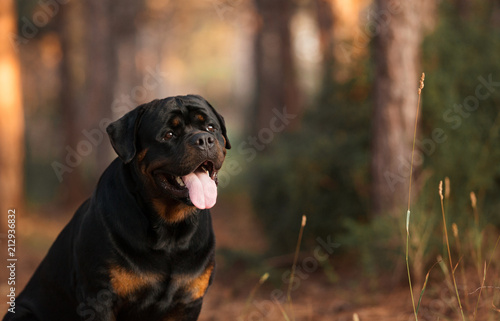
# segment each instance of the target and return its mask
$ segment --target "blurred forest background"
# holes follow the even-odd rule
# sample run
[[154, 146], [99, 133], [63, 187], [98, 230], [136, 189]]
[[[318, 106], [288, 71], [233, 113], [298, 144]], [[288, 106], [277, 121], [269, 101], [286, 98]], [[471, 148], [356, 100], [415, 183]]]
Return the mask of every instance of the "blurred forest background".
[[[362, 320], [410, 320], [413, 314], [404, 264], [409, 175], [420, 75], [426, 73], [418, 124], [412, 193], [409, 255], [417, 298], [427, 272], [431, 271], [420, 320], [457, 320], [459, 315], [448, 265], [430, 269], [439, 258], [448, 263], [437, 183], [445, 179], [445, 212], [466, 319], [498, 320], [500, 303], [500, 256], [495, 245], [500, 226], [500, 1], [496, 0], [197, 0], [171, 1], [153, 0], [1, 0], [0, 11], [0, 183], [1, 231], [5, 234], [7, 209], [17, 208], [18, 256], [24, 260], [18, 279], [24, 285], [62, 227], [82, 201], [90, 195], [104, 169], [115, 156], [104, 130], [107, 124], [142, 103], [158, 98], [189, 93], [201, 94], [224, 115], [232, 145], [222, 172], [218, 205], [212, 210], [218, 242], [219, 274], [202, 313], [202, 320], [285, 320], [269, 297], [273, 290], [287, 287], [302, 214], [308, 217], [300, 252], [298, 280], [294, 283], [295, 315], [300, 320], [352, 320], [354, 312]], [[270, 272], [271, 279], [249, 299], [248, 294], [264, 272]]]

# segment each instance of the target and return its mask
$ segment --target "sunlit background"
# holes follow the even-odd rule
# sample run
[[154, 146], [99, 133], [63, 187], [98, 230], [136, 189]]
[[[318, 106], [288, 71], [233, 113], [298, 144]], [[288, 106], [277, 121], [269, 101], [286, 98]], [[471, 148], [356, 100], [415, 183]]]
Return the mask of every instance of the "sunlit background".
[[[200, 320], [371, 320], [410, 320], [414, 317], [405, 265], [406, 227], [409, 223], [409, 263], [416, 300], [424, 283], [428, 284], [418, 314], [420, 320], [461, 320], [460, 306], [467, 320], [497, 320], [500, 316], [500, 257], [498, 245], [500, 218], [500, 3], [496, 0], [349, 0], [195, 0], [173, 1], [151, 0], [3, 0], [0, 6], [0, 192], [1, 218], [13, 207], [18, 212], [18, 281], [22, 288], [74, 210], [91, 194], [102, 172], [115, 156], [105, 132], [106, 125], [142, 103], [158, 98], [192, 93], [202, 95], [224, 116], [233, 148], [229, 152], [220, 179], [218, 203], [212, 211], [218, 243], [218, 272], [201, 315]], [[292, 294], [293, 306], [285, 301], [302, 215], [307, 217]], [[443, 216], [438, 189], [439, 181], [444, 181], [444, 208], [449, 238], [443, 232]], [[419, 80], [425, 71], [415, 142], [413, 138], [417, 114]], [[451, 269], [445, 242], [450, 243], [453, 265]], [[260, 277], [267, 272], [271, 277], [256, 288]], [[459, 285], [460, 305], [453, 285], [453, 277]], [[2, 218], [0, 234], [6, 232], [6, 224]], [[7, 285], [2, 279], [0, 286], [3, 295]], [[414, 169], [409, 192], [410, 168]], [[412, 144], [416, 143], [412, 168]]]

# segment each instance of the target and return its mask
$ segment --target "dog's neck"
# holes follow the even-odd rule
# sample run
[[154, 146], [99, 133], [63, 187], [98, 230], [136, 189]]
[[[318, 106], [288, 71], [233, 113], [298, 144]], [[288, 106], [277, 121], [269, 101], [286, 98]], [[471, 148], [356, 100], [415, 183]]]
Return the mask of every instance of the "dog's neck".
[[130, 194], [136, 202], [138, 216], [136, 220], [143, 223], [137, 225], [147, 226], [143, 234], [152, 248], [158, 250], [171, 247], [182, 248], [184, 243], [187, 246], [193, 235], [210, 223], [209, 213], [187, 205], [175, 200], [156, 198], [148, 198], [144, 195], [151, 195], [145, 184], [134, 171], [132, 164], [124, 164], [120, 161], [118, 165], [124, 174], [122, 179], [128, 182], [122, 186], [128, 186], [126, 192]]

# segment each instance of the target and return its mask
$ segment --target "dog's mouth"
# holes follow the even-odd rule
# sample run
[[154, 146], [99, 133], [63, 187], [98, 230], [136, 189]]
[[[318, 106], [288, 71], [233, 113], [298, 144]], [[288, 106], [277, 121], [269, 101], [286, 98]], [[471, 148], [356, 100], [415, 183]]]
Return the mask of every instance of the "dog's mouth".
[[190, 205], [193, 205], [200, 209], [209, 209], [215, 205], [217, 196], [218, 173], [213, 162], [207, 160], [200, 164], [195, 170], [188, 174], [183, 176], [172, 175], [161, 170], [156, 171], [154, 175], [159, 186], [165, 190], [171, 195], [184, 200]]

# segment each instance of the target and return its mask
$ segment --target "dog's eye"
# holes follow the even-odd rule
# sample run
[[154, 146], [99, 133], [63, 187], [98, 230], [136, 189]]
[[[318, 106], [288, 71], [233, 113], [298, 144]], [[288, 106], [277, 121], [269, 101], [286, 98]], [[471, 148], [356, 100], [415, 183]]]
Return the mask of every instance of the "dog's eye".
[[206, 129], [207, 131], [211, 132], [215, 132], [216, 130], [216, 128], [214, 126], [210, 125], [208, 125]]
[[170, 140], [172, 137], [173, 139], [174, 133], [171, 131], [168, 132], [164, 135], [163, 140]]

